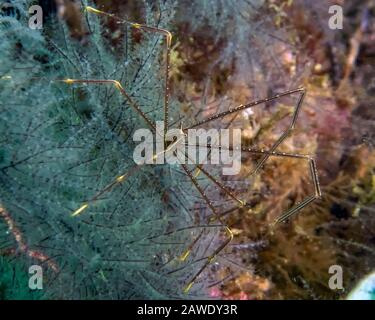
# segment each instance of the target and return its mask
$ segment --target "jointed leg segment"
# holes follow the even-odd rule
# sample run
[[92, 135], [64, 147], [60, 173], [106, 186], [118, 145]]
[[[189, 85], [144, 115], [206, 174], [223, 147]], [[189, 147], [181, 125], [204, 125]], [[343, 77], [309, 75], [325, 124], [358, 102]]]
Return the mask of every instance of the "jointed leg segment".
[[113, 14], [107, 13], [89, 6], [85, 8], [87, 12], [95, 13], [94, 14], [106, 16], [113, 19], [119, 23], [122, 23], [130, 26], [136, 29], [144, 30], [150, 32], [158, 33], [164, 36], [166, 40], [166, 59], [165, 82], [164, 105], [164, 136], [166, 136], [167, 131], [169, 127], [169, 103], [170, 91], [169, 84], [170, 62], [170, 55], [172, 39], [172, 34], [168, 30], [154, 27], [142, 24], [132, 22], [119, 18]]

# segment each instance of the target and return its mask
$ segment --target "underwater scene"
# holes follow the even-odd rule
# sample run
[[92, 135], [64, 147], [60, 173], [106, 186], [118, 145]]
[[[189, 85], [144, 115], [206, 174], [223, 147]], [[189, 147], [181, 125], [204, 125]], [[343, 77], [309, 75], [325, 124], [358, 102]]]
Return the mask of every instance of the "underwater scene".
[[0, 300], [375, 300], [375, 1], [366, 0], [0, 0]]

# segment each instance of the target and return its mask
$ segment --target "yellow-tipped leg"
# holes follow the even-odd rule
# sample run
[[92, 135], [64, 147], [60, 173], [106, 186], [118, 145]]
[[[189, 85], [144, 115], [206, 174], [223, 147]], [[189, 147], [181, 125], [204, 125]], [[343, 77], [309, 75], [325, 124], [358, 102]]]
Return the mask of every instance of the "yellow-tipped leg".
[[183, 262], [184, 261], [185, 261], [190, 254], [191, 252], [190, 248], [189, 250], [186, 250], [179, 258], [179, 260]]
[[141, 24], [137, 23], [131, 23], [131, 26], [137, 29], [141, 28], [143, 26]]
[[246, 204], [246, 201], [242, 200], [238, 200], [241, 206], [242, 207], [246, 206], [247, 202]]
[[84, 10], [85, 11], [97, 14], [102, 14], [105, 13], [101, 11], [90, 6], [86, 6]]
[[127, 176], [125, 173], [124, 175], [122, 175], [116, 178], [116, 181], [120, 183], [124, 181]]
[[85, 204], [80, 207], [80, 208], [73, 212], [71, 216], [73, 217], [77, 216], [83, 212], [83, 211], [87, 209], [89, 205], [87, 204]]
[[195, 282], [190, 282], [183, 290], [183, 291], [186, 295], [190, 290], [192, 287], [194, 283]]
[[195, 174], [194, 173], [194, 178], [197, 178], [201, 172], [201, 169], [197, 168]]
[[123, 88], [120, 82], [116, 80], [113, 81], [113, 82], [116, 88], [118, 89], [122, 89], [123, 91]]
[[171, 47], [172, 39], [173, 36], [172, 35], [169, 31], [165, 30], [164, 30], [166, 35], [167, 43], [167, 47], [169, 48]]
[[225, 229], [227, 233], [229, 238], [229, 242], [233, 240], [234, 236], [234, 235], [231, 229], [227, 226], [225, 226]]
[[73, 79], [65, 79], [61, 81], [65, 83], [68, 84], [72, 84], [76, 81]]

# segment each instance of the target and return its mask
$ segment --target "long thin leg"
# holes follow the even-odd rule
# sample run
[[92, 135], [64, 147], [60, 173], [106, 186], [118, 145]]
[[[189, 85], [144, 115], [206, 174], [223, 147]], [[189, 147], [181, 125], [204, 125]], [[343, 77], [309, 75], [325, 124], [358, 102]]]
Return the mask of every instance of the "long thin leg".
[[172, 38], [172, 34], [168, 30], [154, 27], [142, 24], [132, 22], [119, 18], [113, 14], [101, 11], [92, 7], [88, 6], [85, 9], [85, 10], [92, 13], [109, 17], [119, 22], [130, 26], [136, 29], [144, 30], [150, 32], [158, 33], [164, 36], [166, 40], [166, 59], [165, 82], [164, 105], [164, 138], [166, 134], [169, 127], [169, 105], [170, 89], [169, 84], [170, 62], [170, 55]]
[[[315, 191], [314, 195], [309, 196], [301, 202], [284, 213], [274, 221], [274, 225], [283, 221], [284, 221], [301, 210], [313, 201], [321, 197], [321, 192], [319, 184], [315, 161], [310, 157], [305, 155], [280, 153], [274, 151], [288, 135], [290, 130], [294, 128], [304, 95], [304, 91], [303, 91], [296, 108], [289, 128], [278, 140], [273, 146], [270, 151], [259, 150], [248, 148], [241, 148], [242, 151], [246, 151], [255, 154], [263, 154], [264, 156], [262, 161], [258, 165], [254, 173], [258, 171], [270, 156], [275, 156], [288, 157], [307, 160], [309, 161], [311, 179], [312, 179]], [[184, 290], [185, 293], [189, 291], [198, 277], [212, 261], [230, 242], [233, 238], [233, 233], [222, 221], [216, 210], [213, 206], [212, 203], [201, 188], [195, 178], [184, 164], [181, 165], [195, 186], [214, 214], [214, 218], [219, 220], [227, 230], [226, 230], [229, 236], [225, 242], [206, 260], [206, 262], [191, 280]], [[227, 188], [224, 186], [199, 165], [195, 166], [206, 175], [206, 176], [223, 190], [227, 191]], [[182, 255], [181, 260], [185, 260], [188, 256], [193, 247], [201, 237], [202, 232], [189, 247], [187, 251]], [[238, 200], [229, 190], [226, 193], [236, 200]], [[245, 202], [239, 201], [242, 206], [245, 205]], [[224, 149], [220, 146], [216, 146], [221, 150]], [[206, 146], [211, 149], [211, 144]]]
[[[98, 84], [110, 84], [114, 85], [117, 90], [126, 98], [129, 103], [138, 114], [142, 117], [153, 132], [160, 135], [157, 131], [155, 125], [140, 108], [136, 102], [130, 97], [122, 86], [120, 82], [116, 80], [111, 80], [89, 79], [85, 80], [77, 79], [65, 79], [61, 80], [53, 80], [56, 81], [63, 82], [70, 85], [75, 83]], [[108, 185], [102, 190], [95, 195], [95, 196], [72, 213], [72, 216], [77, 216], [87, 209], [90, 203], [97, 201], [100, 196], [109, 191], [114, 187], [119, 184], [123, 182], [129, 175], [134, 173], [139, 166], [137, 165], [128, 172], [117, 177]], [[153, 160], [154, 159], [162, 154], [157, 154], [153, 156]], [[168, 148], [162, 152], [163, 154], [169, 150]]]
[[[201, 268], [195, 274], [190, 281], [185, 287], [183, 291], [184, 293], [188, 293], [200, 275], [214, 260], [219, 253], [226, 248], [227, 245], [232, 241], [234, 236], [232, 231], [221, 219], [215, 208], [212, 203], [208, 198], [196, 179], [191, 173], [185, 164], [181, 164], [182, 167], [191, 180], [194, 185], [205, 201], [208, 205], [211, 210], [214, 214], [216, 220], [218, 220], [222, 227], [225, 231], [227, 235], [227, 239], [208, 257], [207, 257], [205, 262]], [[183, 261], [188, 257], [193, 247], [201, 237], [203, 232], [194, 241], [189, 247], [187, 251], [179, 258]]]
[[[185, 159], [193, 162], [195, 166], [195, 168], [193, 171], [197, 170], [193, 177], [196, 178], [199, 174], [201, 172], [210, 180], [215, 184], [228, 196], [237, 202], [242, 206], [244, 206], [245, 202], [234, 195], [234, 193], [230, 191], [228, 187], [227, 187], [219, 181], [206, 170], [202, 167], [204, 166], [194, 163], [195, 161], [188, 156], [190, 155], [185, 155]], [[184, 144], [187, 146], [189, 145]], [[211, 148], [210, 151], [211, 153]]]
[[[168, 129], [169, 113], [169, 83], [170, 61], [170, 51], [172, 38], [172, 34], [167, 30], [153, 27], [137, 23], [130, 22], [126, 20], [118, 18], [115, 15], [104, 12], [89, 6], [86, 6], [85, 10], [92, 13], [109, 17], [117, 21], [128, 25], [137, 29], [142, 29], [146, 31], [160, 33], [166, 37], [166, 65], [165, 78], [164, 111], [164, 138]], [[146, 115], [137, 104], [127, 93], [119, 81], [115, 80], [88, 79], [84, 80], [80, 79], [65, 79], [56, 81], [61, 81], [67, 84], [81, 83], [92, 84], [112, 84], [124, 96], [131, 106], [145, 121], [154, 133], [160, 134], [156, 129], [155, 125]], [[139, 166], [135, 166], [131, 170], [124, 174], [119, 176], [86, 203], [72, 213], [72, 216], [77, 216], [89, 207], [89, 204], [98, 200], [100, 196], [109, 191], [114, 187], [124, 181], [131, 174], [138, 170]], [[156, 155], [152, 158], [154, 158], [160, 155]]]
[[[301, 94], [292, 117], [292, 120], [288, 128], [272, 146], [269, 152], [274, 152], [279, 146], [292, 132], [295, 128], [295, 126], [298, 116], [301, 107], [306, 93], [306, 89], [301, 89]], [[269, 154], [265, 154], [261, 160], [262, 161], [259, 161], [254, 170], [251, 174], [256, 174], [261, 168], [270, 156]]]
[[[319, 184], [315, 160], [309, 156], [305, 155], [295, 154], [281, 153], [273, 151], [267, 151], [248, 148], [241, 148], [241, 150], [255, 154], [262, 154], [268, 157], [267, 159], [272, 156], [292, 158], [308, 160], [310, 169], [310, 176], [313, 182], [314, 188], [314, 194], [307, 197], [300, 203], [288, 210], [279, 217], [274, 220], [273, 225], [277, 224], [288, 219], [301, 210], [313, 201], [321, 197], [321, 192]], [[233, 238], [233, 234], [230, 228], [223, 223], [221, 219], [223, 215], [219, 215], [206, 195], [199, 185], [195, 178], [184, 164], [181, 165], [195, 186], [214, 214], [214, 218], [220, 221], [226, 230], [228, 237], [214, 252], [213, 254], [209, 256], [204, 264], [200, 269], [193, 277], [183, 291], [187, 293], [191, 288], [199, 276], [204, 270], [226, 246], [230, 243]], [[180, 258], [183, 262], [188, 257], [193, 247], [201, 237], [203, 233], [201, 233], [188, 248]], [[219, 146], [214, 146], [222, 150], [223, 150], [223, 147]], [[211, 149], [211, 144], [206, 146]], [[199, 170], [202, 170], [201, 165]], [[240, 202], [243, 206], [244, 203]], [[217, 181], [216, 179], [211, 181]], [[208, 172], [206, 173], [210, 176]]]
[[[146, 115], [140, 108], [136, 102], [130, 97], [122, 86], [120, 82], [116, 80], [111, 80], [89, 79], [85, 80], [79, 79], [65, 79], [61, 80], [54, 80], [56, 81], [63, 82], [70, 85], [75, 83], [96, 84], [107, 84], [114, 85], [117, 90], [124, 96], [131, 106], [144, 120], [153, 132], [156, 132], [156, 128], [154, 124]], [[116, 178], [109, 184], [105, 188], [98, 192], [95, 196], [85, 203], [79, 208], [72, 213], [71, 216], [74, 217], [79, 215], [88, 208], [90, 204], [97, 201], [100, 196], [113, 189], [117, 185], [121, 183], [138, 169], [139, 166], [137, 165], [127, 172], [121, 175]]]
[[[207, 123], [224, 117], [231, 114], [241, 111], [245, 110], [252, 107], [278, 99], [285, 96], [291, 95], [295, 93], [300, 93], [305, 94], [305, 89], [303, 88], [297, 88], [299, 89], [290, 90], [265, 99], [257, 100], [248, 104], [239, 106], [231, 109], [227, 111], [222, 112], [206, 119], [197, 122], [183, 129], [183, 131], [186, 131], [190, 129], [195, 128], [202, 125]], [[300, 101], [297, 106], [294, 113], [292, 123], [295, 123], [299, 110], [300, 106], [302, 103], [302, 101]]]
[[244, 206], [246, 204], [245, 201], [242, 200], [237, 197], [233, 192], [229, 190], [229, 188], [219, 181], [214, 177], [206, 170], [204, 169], [202, 165], [196, 165], [196, 167], [199, 171], [196, 173], [195, 177], [197, 176], [199, 172], [201, 172], [205, 175], [215, 184], [227, 195], [237, 202], [238, 202], [240, 206]]
[[214, 260], [219, 253], [226, 248], [227, 245], [232, 241], [234, 236], [232, 231], [231, 230], [228, 226], [224, 225], [225, 230], [228, 236], [226, 240], [214, 251], [214, 253], [207, 258], [205, 263], [193, 277], [184, 289], [184, 293], [188, 293], [191, 288], [194, 284], [196, 280], [199, 276]]
[[114, 86], [126, 99], [129, 103], [132, 108], [141, 116], [153, 132], [157, 131], [156, 130], [156, 126], [155, 125], [140, 108], [136, 102], [130, 97], [123, 87], [119, 81], [115, 80], [92, 79], [87, 79], [85, 80], [79, 79], [65, 79], [61, 80], [52, 80], [55, 81], [63, 82], [70, 85], [73, 84], [77, 83], [94, 84], [107, 84], [114, 85]]
[[[96, 202], [102, 195], [110, 191], [116, 186], [120, 184], [126, 180], [128, 178], [139, 170], [142, 166], [143, 165], [135, 165], [129, 170], [125, 173], [121, 175], [116, 178], [104, 188], [100, 191], [92, 198], [87, 202], [82, 205], [82, 206], [72, 213], [72, 217], [77, 216], [80, 214], [89, 207], [90, 203]], [[161, 152], [154, 154], [150, 160], [154, 160], [158, 157], [164, 154], [169, 151], [172, 147], [172, 145], [166, 149]], [[144, 162], [148, 164], [148, 161]]]
[[[293, 114], [291, 122], [288, 128], [272, 146], [269, 152], [263, 152], [264, 156], [262, 158], [257, 164], [253, 172], [250, 173], [250, 175], [256, 174], [264, 164], [270, 156], [271, 153], [275, 151], [278, 147], [291, 133], [294, 130], [298, 115], [303, 102], [306, 91], [304, 88], [297, 88], [299, 89], [290, 90], [283, 93], [278, 94], [272, 97], [259, 100], [253, 102], [245, 105], [241, 105], [231, 110], [220, 113], [201, 121], [195, 123], [190, 126], [183, 129], [182, 128], [183, 132], [187, 132], [188, 130], [202, 125], [207, 123], [224, 117], [229, 115], [264, 103], [278, 99], [282, 97], [291, 95], [296, 93], [300, 93], [300, 95]], [[247, 204], [244, 201], [240, 200], [232, 193], [222, 184], [213, 177], [205, 170], [199, 165], [197, 165], [198, 172], [202, 172], [212, 181], [224, 191], [228, 195], [235, 200], [239, 202], [242, 206]]]
[[[253, 154], [261, 154], [267, 156], [267, 160], [270, 157], [281, 157], [299, 159], [304, 161], [308, 161], [310, 172], [310, 178], [312, 181], [314, 189], [314, 194], [307, 197], [300, 203], [290, 209], [281, 215], [280, 217], [276, 218], [273, 224], [275, 225], [288, 219], [292, 216], [297, 213], [309, 204], [315, 200], [321, 198], [322, 194], [321, 192], [315, 160], [311, 157], [307, 155], [295, 154], [280, 152], [271, 151], [265, 150], [260, 150], [251, 148], [241, 147], [240, 150], [246, 152]], [[227, 149], [220, 146], [213, 146], [209, 144], [205, 147], [210, 148], [217, 148], [220, 150], [229, 150], [233, 152], [234, 148], [229, 148]], [[239, 207], [236, 207], [232, 210], [230, 209], [225, 212], [225, 214], [229, 213], [233, 211]]]
[[[193, 184], [201, 195], [213, 213], [216, 219], [221, 224], [227, 235], [227, 239], [215, 250], [213, 254], [209, 256], [204, 264], [201, 268], [193, 277], [184, 289], [184, 293], [188, 293], [191, 288], [199, 276], [204, 270], [215, 258], [232, 240], [234, 235], [230, 228], [222, 221], [214, 206], [200, 186], [196, 179], [191, 173], [185, 164], [181, 163], [181, 165], [184, 170], [189, 177]], [[188, 256], [192, 248], [202, 235], [202, 232], [198, 238], [194, 240], [193, 244], [189, 246], [188, 250], [181, 256], [180, 260], [185, 260]]]
[[[201, 188], [195, 177], [192, 175], [190, 171], [185, 164], [182, 163], [181, 166], [190, 179], [193, 184], [206, 202], [211, 210], [214, 214], [214, 216], [217, 216], [217, 213], [211, 202], [207, 197], [205, 193]], [[190, 254], [193, 248], [198, 241], [199, 241], [203, 234], [203, 230], [197, 238], [193, 241], [179, 258], [180, 261], [185, 261]]]
[[275, 225], [288, 219], [301, 210], [309, 204], [317, 199], [320, 199], [322, 195], [319, 183], [315, 160], [310, 157], [306, 156], [302, 159], [307, 160], [308, 160], [309, 164], [310, 172], [310, 176], [313, 182], [314, 188], [314, 194], [306, 198], [300, 203], [290, 209], [279, 217], [275, 219], [274, 224]]
[[[222, 118], [226, 116], [249, 108], [278, 99], [282, 97], [291, 95], [296, 93], [300, 93], [299, 98], [293, 113], [291, 122], [287, 130], [283, 132], [279, 139], [271, 146], [270, 152], [276, 151], [279, 146], [291, 133], [294, 129], [306, 92], [305, 88], [297, 88], [299, 89], [290, 90], [283, 93], [278, 94], [272, 97], [259, 100], [250, 103], [245, 105], [241, 105], [237, 107], [227, 111], [218, 114], [201, 121], [197, 122], [189, 127], [183, 129], [184, 132], [188, 130], [202, 125], [215, 120]], [[270, 156], [266, 153], [262, 158], [257, 164], [253, 172], [250, 173], [250, 175], [256, 174], [259, 170], [265, 163]]]
[[137, 165], [136, 165], [132, 167], [127, 172], [117, 177], [110, 183], [86, 202], [79, 208], [72, 213], [71, 216], [74, 217], [79, 215], [88, 208], [91, 204], [95, 202], [104, 194], [110, 191], [116, 186], [122, 183], [141, 168], [141, 166]]

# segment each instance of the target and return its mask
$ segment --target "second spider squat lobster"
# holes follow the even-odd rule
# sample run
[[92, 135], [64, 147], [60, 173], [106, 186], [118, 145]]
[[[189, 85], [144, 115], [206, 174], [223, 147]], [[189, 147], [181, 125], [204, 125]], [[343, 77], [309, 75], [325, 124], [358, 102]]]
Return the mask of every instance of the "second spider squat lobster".
[[[221, 182], [214, 177], [201, 165], [194, 163], [195, 168], [191, 170], [183, 163], [179, 164], [205, 202], [212, 213], [209, 223], [215, 221], [220, 223], [211, 227], [220, 227], [226, 233], [226, 239], [211, 255], [207, 257], [203, 265], [188, 282], [183, 291], [187, 293], [204, 270], [233, 239], [233, 232], [221, 217], [239, 208], [248, 206], [245, 200], [240, 199]], [[310, 176], [315, 191], [299, 203], [285, 212], [274, 221], [274, 225], [288, 219], [316, 199], [320, 198], [321, 194], [315, 160], [307, 155], [277, 152], [277, 148], [293, 132], [306, 91], [303, 87], [296, 89], [287, 91], [268, 98], [255, 101], [245, 105], [241, 105], [224, 112], [220, 113], [181, 129], [184, 134], [188, 130], [252, 107], [294, 94], [300, 94], [293, 113], [291, 123], [269, 150], [259, 150], [251, 148], [241, 147], [242, 152], [262, 156], [260, 160], [256, 165], [250, 176], [257, 174], [269, 157], [279, 157], [299, 159], [308, 162], [310, 170]], [[112, 14], [87, 6], [84, 11], [91, 13], [108, 17], [119, 23], [147, 32], [158, 33], [165, 37], [165, 57], [166, 61], [165, 76], [164, 109], [164, 134], [157, 131], [155, 125], [130, 96], [118, 80], [110, 79], [70, 79], [56, 80], [67, 84], [104, 84], [114, 86], [127, 101], [131, 107], [144, 121], [153, 133], [165, 136], [169, 126], [169, 104], [170, 90], [169, 86], [170, 56], [172, 35], [168, 30], [132, 22], [119, 18]], [[204, 175], [229, 197], [235, 201], [237, 205], [223, 213], [219, 213], [199, 183], [197, 177], [200, 173]], [[122, 183], [131, 175], [137, 172], [143, 166], [135, 164], [130, 170], [118, 176], [108, 185], [71, 214], [74, 217], [79, 215], [104, 194], [110, 191], [116, 186]], [[179, 258], [181, 261], [185, 261], [202, 235], [204, 231], [193, 241]], [[200, 147], [205, 147], [210, 150], [214, 148], [224, 151], [223, 146], [208, 144]], [[163, 154], [167, 152], [173, 144], [169, 144], [164, 140], [165, 147]], [[154, 154], [154, 160], [162, 154]]]

